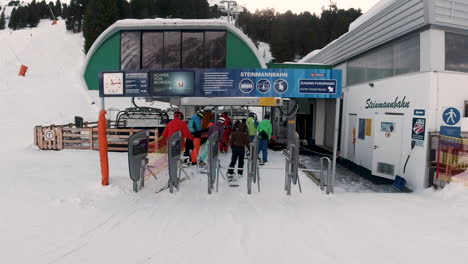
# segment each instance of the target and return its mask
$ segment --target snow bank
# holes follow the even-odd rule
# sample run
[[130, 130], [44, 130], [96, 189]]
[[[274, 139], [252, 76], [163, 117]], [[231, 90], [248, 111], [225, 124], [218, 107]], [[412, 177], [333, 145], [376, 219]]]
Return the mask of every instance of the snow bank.
[[[87, 120], [97, 120], [97, 114], [91, 107], [88, 95], [81, 84], [80, 69], [84, 60], [84, 55], [82, 51], [83, 39], [81, 35], [71, 33], [66, 31], [63, 20], [53, 27], [49, 20], [42, 20], [37, 28], [12, 31], [8, 29], [0, 31], [0, 95], [1, 101], [0, 108], [2, 126], [9, 128], [0, 130], [0, 138], [10, 138], [13, 130], [15, 134], [15, 140], [6, 140], [7, 150], [19, 143], [25, 147], [32, 144], [33, 134], [33, 127], [37, 125], [58, 124], [73, 122], [74, 115], [81, 115]], [[21, 63], [29, 67], [26, 77], [17, 76]], [[6, 151], [4, 146], [0, 151]]]

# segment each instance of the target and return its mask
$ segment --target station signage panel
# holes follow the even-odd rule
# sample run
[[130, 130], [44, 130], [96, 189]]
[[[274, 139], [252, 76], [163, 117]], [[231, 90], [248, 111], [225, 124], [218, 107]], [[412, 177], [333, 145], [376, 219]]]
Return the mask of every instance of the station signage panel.
[[297, 98], [340, 98], [342, 93], [342, 85], [341, 70], [319, 69], [186, 69], [177, 70], [126, 72], [101, 72], [100, 77], [100, 97], [107, 97], [235, 97], [274, 97]]

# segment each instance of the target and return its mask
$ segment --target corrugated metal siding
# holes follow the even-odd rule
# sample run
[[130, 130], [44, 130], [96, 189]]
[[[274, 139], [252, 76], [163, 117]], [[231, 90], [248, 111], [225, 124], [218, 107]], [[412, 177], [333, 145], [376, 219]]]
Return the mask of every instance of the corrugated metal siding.
[[468, 0], [435, 0], [433, 10], [434, 14], [434, 24], [451, 27], [466, 29], [468, 29]]
[[394, 3], [352, 31], [347, 33], [326, 47], [309, 61], [306, 62], [322, 63], [331, 65], [335, 65], [346, 60], [401, 36], [425, 26], [424, 7], [424, 0], [402, 0]]

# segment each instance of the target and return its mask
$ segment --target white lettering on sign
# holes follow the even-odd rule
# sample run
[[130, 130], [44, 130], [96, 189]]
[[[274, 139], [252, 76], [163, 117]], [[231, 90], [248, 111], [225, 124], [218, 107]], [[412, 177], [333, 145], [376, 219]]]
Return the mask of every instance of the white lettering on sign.
[[286, 72], [241, 72], [240, 75], [242, 77], [281, 77], [286, 78], [288, 77], [288, 73]]
[[301, 80], [300, 83], [300, 85], [314, 85], [312, 86], [319, 85], [328, 85], [333, 86], [337, 83], [333, 82], [327, 81], [315, 81]]

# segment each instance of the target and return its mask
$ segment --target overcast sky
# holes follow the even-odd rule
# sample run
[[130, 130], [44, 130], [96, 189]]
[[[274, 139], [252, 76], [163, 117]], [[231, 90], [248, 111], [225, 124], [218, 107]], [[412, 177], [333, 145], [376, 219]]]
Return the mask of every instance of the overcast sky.
[[[298, 13], [304, 11], [308, 11], [312, 13], [320, 14], [322, 6], [328, 6], [330, 2], [329, 0], [237, 0], [238, 4], [245, 6], [253, 13], [256, 9], [263, 9], [268, 7], [272, 7], [276, 10], [282, 12], [289, 10], [293, 11], [294, 13]], [[338, 7], [343, 9], [354, 8], [360, 8], [364, 12], [366, 11], [378, 2], [380, 0], [333, 0], [333, 2], [336, 2]]]

